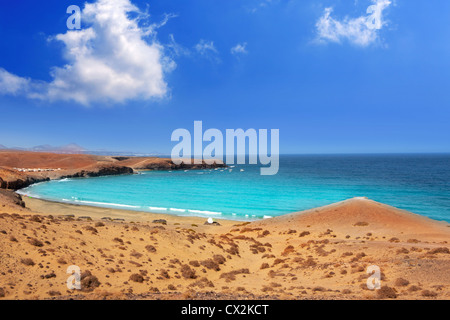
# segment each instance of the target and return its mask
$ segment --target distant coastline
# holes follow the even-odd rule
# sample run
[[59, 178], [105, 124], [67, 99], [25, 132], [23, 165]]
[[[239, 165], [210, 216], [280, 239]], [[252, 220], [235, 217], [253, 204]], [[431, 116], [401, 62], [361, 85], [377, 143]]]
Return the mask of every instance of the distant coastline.
[[201, 169], [208, 168], [225, 167], [224, 163], [208, 164], [204, 162], [201, 164], [190, 164], [182, 163], [178, 165], [173, 163], [170, 158], [146, 157], [102, 156], [86, 154], [67, 154], [42, 152], [22, 151], [0, 150], [0, 188], [16, 190], [24, 188], [38, 182], [69, 178], [106, 176], [111, 175], [130, 174], [134, 173], [138, 170], [168, 170]]

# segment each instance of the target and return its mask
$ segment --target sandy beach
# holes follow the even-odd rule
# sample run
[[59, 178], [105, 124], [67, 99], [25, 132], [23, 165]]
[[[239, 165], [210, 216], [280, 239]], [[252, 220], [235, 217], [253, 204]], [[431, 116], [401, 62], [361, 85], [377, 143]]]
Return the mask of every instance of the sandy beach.
[[[249, 223], [226, 220], [216, 220], [221, 225], [205, 225], [205, 218], [175, 216], [57, 203], [23, 197], [26, 207], [22, 208], [11, 191], [2, 191], [0, 222], [0, 295], [2, 299], [450, 299], [450, 225], [403, 211], [363, 198], [355, 198], [325, 207]], [[67, 268], [74, 265], [81, 269], [81, 290], [67, 289]], [[381, 289], [369, 290], [367, 286], [367, 267], [377, 265], [381, 271]]]

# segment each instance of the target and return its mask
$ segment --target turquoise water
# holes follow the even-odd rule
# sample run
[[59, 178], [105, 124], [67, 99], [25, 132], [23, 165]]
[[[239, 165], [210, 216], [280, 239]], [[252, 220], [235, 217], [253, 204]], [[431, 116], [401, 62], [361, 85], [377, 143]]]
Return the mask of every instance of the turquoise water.
[[362, 196], [439, 220], [450, 221], [450, 155], [305, 155], [297, 156], [280, 156], [280, 169], [278, 174], [273, 176], [261, 176], [258, 165], [239, 165], [223, 170], [148, 171], [141, 174], [90, 178], [67, 179], [36, 184], [22, 190], [24, 194], [49, 200], [74, 203], [180, 215], [189, 215], [246, 220], [260, 219], [269, 216], [275, 216], [325, 205], [350, 198]]

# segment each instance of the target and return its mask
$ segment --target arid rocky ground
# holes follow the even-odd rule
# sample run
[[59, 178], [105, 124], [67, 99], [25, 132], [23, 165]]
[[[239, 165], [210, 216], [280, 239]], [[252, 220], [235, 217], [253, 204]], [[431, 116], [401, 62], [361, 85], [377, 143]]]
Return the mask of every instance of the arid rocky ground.
[[[450, 299], [450, 228], [448, 223], [434, 221], [365, 199], [353, 199], [318, 209], [250, 223], [219, 221], [221, 225], [204, 225], [205, 219], [169, 216], [51, 203], [33, 199], [24, 199], [28, 208], [23, 208], [7, 190], [0, 194], [0, 297], [4, 299], [266, 299]], [[69, 265], [77, 265], [81, 270], [82, 290], [68, 290], [66, 285]], [[373, 264], [381, 269], [381, 290], [368, 290], [366, 283], [369, 275], [366, 271]], [[163, 218], [167, 223], [152, 222]]]

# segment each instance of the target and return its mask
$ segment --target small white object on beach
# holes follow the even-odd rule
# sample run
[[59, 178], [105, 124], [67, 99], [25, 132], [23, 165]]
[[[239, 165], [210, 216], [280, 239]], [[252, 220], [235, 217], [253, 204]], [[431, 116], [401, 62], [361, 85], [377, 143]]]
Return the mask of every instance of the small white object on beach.
[[211, 224], [213, 223], [213, 219], [211, 217], [207, 219], [207, 221], [210, 225]]

